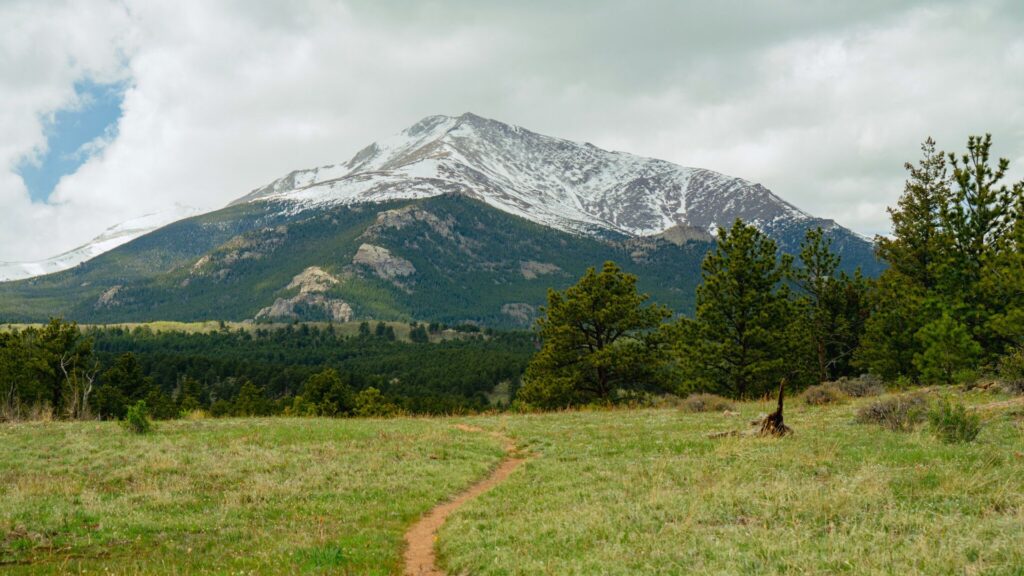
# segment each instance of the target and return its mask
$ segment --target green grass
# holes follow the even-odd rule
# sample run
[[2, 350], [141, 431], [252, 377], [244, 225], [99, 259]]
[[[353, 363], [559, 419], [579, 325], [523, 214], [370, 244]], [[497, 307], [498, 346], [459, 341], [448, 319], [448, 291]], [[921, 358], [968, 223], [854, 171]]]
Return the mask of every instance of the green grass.
[[[689, 414], [671, 410], [555, 414], [475, 420], [477, 425], [503, 428], [536, 456], [499, 488], [468, 505], [445, 525], [439, 539], [440, 553], [452, 574], [580, 574], [1023, 574], [1024, 566], [1024, 432], [1020, 415], [991, 414], [976, 443], [945, 445], [925, 428], [908, 434], [852, 423], [856, 404], [826, 408], [791, 405], [786, 418], [797, 434], [782, 440], [741, 437], [707, 439], [708, 431], [744, 428], [749, 419], [772, 408], [769, 404], [739, 404], [742, 415]], [[974, 401], [992, 401], [988, 395]]]
[[457, 431], [441, 420], [399, 419], [386, 421], [352, 420], [249, 419], [166, 422], [146, 437], [127, 434], [114, 423], [28, 424], [0, 426], [0, 573], [41, 574], [85, 571], [124, 574], [147, 573], [284, 574], [308, 572], [391, 574], [399, 570], [403, 531], [422, 512], [486, 474], [502, 455], [499, 444], [488, 436]]
[[[334, 420], [262, 419], [161, 423], [154, 434], [137, 438], [108, 423], [0, 425], [0, 572], [53, 573], [83, 569], [121, 573], [399, 573], [403, 532], [421, 512], [486, 475], [501, 454], [493, 437], [454, 430], [453, 423], [465, 422], [512, 436], [531, 457], [509, 480], [455, 513], [441, 531], [437, 549], [450, 574], [1007, 574], [1024, 574], [1024, 407], [1017, 401], [981, 410], [984, 426], [975, 442], [945, 445], [924, 427], [904, 434], [854, 422], [854, 412], [865, 399], [838, 406], [814, 407], [792, 402], [786, 413], [796, 435], [780, 440], [737, 437], [709, 440], [707, 432], [746, 428], [748, 419], [771, 408], [769, 403], [738, 403], [739, 416], [666, 409], [486, 416], [454, 419]], [[967, 394], [960, 399], [974, 405], [1003, 400], [999, 395]]]

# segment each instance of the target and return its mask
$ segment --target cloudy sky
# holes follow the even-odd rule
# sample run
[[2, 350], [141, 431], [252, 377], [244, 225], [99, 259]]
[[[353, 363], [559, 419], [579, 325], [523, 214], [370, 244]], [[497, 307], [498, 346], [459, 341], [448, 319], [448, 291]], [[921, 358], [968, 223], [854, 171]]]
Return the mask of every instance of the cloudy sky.
[[965, 2], [870, 0], [837, 3], [830, 0], [700, 1], [358, 1], [179, 0], [175, 2], [0, 0], [0, 208], [0, 261], [39, 259], [76, 246], [122, 220], [180, 205], [214, 209], [291, 170], [343, 161], [368, 143], [398, 131], [427, 115], [472, 112], [546, 133], [759, 181], [801, 208], [870, 235], [889, 229], [885, 209], [902, 190], [903, 161], [917, 159], [919, 143], [930, 134], [947, 150], [961, 150], [969, 133], [993, 132], [997, 153], [1024, 167], [1024, 4], [1018, 0]]

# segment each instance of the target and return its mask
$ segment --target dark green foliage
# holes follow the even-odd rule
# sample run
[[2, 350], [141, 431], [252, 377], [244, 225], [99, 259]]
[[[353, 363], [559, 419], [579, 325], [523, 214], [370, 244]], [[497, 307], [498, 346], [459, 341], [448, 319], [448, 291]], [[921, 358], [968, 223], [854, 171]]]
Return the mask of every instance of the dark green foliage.
[[738, 219], [731, 229], [719, 228], [719, 243], [702, 265], [703, 282], [697, 289], [697, 311], [695, 320], [682, 319], [676, 331], [677, 347], [684, 373], [701, 389], [737, 398], [757, 397], [775, 389], [781, 379], [793, 370], [793, 341], [790, 336], [792, 308], [787, 287], [783, 284], [789, 259], [780, 259], [774, 241]]
[[53, 319], [41, 328], [31, 328], [0, 335], [0, 419], [16, 420], [24, 417], [30, 412], [48, 412], [57, 418], [91, 418], [92, 397], [96, 389], [96, 381], [100, 366], [94, 355], [92, 341], [83, 335], [77, 324]]
[[928, 384], [950, 384], [954, 382], [954, 376], [960, 371], [974, 367], [981, 353], [981, 346], [970, 337], [967, 327], [953, 319], [948, 313], [944, 313], [941, 317], [921, 328], [916, 335], [920, 351], [914, 358], [914, 363], [920, 374], [922, 381]]
[[963, 404], [953, 403], [947, 398], [940, 398], [928, 412], [928, 420], [933, 433], [946, 443], [961, 443], [973, 441], [979, 435], [981, 428], [980, 416], [974, 413], [969, 413]]
[[298, 410], [299, 415], [332, 416], [350, 415], [354, 407], [353, 391], [349, 385], [341, 379], [337, 371], [332, 368], [325, 368], [324, 370], [309, 377], [302, 386], [302, 393], [300, 402], [309, 405], [303, 410]]
[[538, 332], [543, 344], [527, 369], [523, 385], [518, 391], [517, 399], [529, 405], [548, 408], [618, 400], [623, 391], [650, 391], [658, 388], [657, 369], [660, 363], [660, 352], [656, 336], [661, 323], [671, 315], [664, 307], [644, 305], [649, 297], [636, 291], [636, 276], [625, 273], [614, 263], [606, 262], [600, 273], [590, 268], [577, 284], [562, 292], [550, 290], [544, 316], [538, 320]]
[[854, 354], [860, 343], [868, 313], [868, 285], [858, 269], [851, 276], [840, 270], [841, 257], [832, 250], [832, 240], [819, 228], [808, 231], [800, 249], [797, 265], [793, 267], [790, 277], [797, 288], [796, 306], [801, 315], [813, 349], [818, 381], [823, 382], [855, 374], [852, 363]]
[[145, 401], [140, 400], [127, 408], [124, 418], [121, 420], [121, 424], [124, 429], [135, 434], [145, 434], [151, 431], [153, 427], [149, 417], [149, 412]]
[[1024, 338], [1024, 227], [1024, 181], [1009, 185], [1003, 182], [1010, 164], [1002, 158], [993, 165], [990, 154], [992, 141], [989, 135], [969, 138], [966, 153], [960, 156], [938, 152], [930, 139], [923, 147], [924, 157], [917, 166], [907, 166], [911, 174], [899, 206], [892, 210], [895, 238], [879, 240], [879, 254], [892, 265], [881, 277], [872, 297], [872, 313], [858, 358], [859, 364], [885, 377], [905, 376], [939, 382], [951, 382], [957, 369], [972, 370], [995, 359]]
[[906, 394], [882, 398], [865, 405], [858, 410], [856, 418], [859, 423], [877, 424], [893, 431], [911, 431], [921, 422], [925, 419], [928, 403], [922, 395], [916, 394]]
[[269, 415], [271, 411], [271, 407], [264, 394], [264, 390], [248, 380], [244, 380], [241, 384], [238, 394], [234, 402], [233, 415], [238, 416], [264, 416]]
[[[234, 405], [245, 380], [261, 390], [268, 406], [244, 407], [243, 412], [291, 413], [297, 415], [347, 415], [352, 409], [345, 387], [353, 394], [372, 385], [409, 413], [448, 413], [481, 410], [490, 406], [486, 395], [503, 381], [518, 382], [534, 349], [531, 334], [499, 332], [428, 344], [421, 344], [371, 337], [346, 338], [328, 329], [310, 325], [288, 326], [279, 329], [191, 334], [114, 328], [93, 330], [89, 335], [96, 341], [97, 353], [105, 365], [114, 365], [126, 353], [131, 353], [146, 382], [169, 400], [172, 417], [181, 411], [185, 397], [192, 396], [202, 408], [218, 416], [238, 413]], [[332, 369], [343, 385], [328, 374]]]
[[425, 326], [417, 324], [412, 327], [410, 331], [409, 337], [412, 342], [419, 343], [429, 343], [429, 336]]

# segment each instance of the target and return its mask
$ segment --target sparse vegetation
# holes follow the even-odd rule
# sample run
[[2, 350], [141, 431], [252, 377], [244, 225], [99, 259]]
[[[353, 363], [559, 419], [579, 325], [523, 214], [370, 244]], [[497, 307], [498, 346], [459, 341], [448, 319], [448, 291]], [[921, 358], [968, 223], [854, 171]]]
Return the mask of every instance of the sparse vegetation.
[[858, 409], [856, 417], [858, 422], [866, 424], [878, 424], [890, 430], [906, 432], [912, 430], [925, 419], [928, 402], [923, 395], [914, 393], [884, 397], [869, 402]]
[[124, 429], [135, 434], [145, 434], [152, 431], [153, 426], [148, 414], [148, 410], [144, 400], [141, 400], [128, 408], [121, 424]]
[[967, 408], [962, 403], [955, 403], [944, 397], [938, 400], [928, 412], [928, 420], [933, 432], [946, 443], [960, 443], [973, 441], [981, 431], [980, 415], [968, 412]]
[[871, 374], [864, 374], [857, 377], [844, 377], [837, 380], [833, 383], [839, 390], [848, 396], [855, 398], [859, 398], [871, 396], [876, 396], [884, 393], [886, 389], [884, 384], [880, 378]]
[[809, 405], [818, 405], [837, 404], [846, 402], [849, 397], [836, 383], [826, 383], [812, 386], [806, 389], [801, 396], [802, 400]]
[[682, 404], [683, 408], [687, 411], [696, 413], [703, 412], [720, 412], [734, 409], [735, 405], [733, 401], [715, 394], [705, 393], [698, 393], [687, 396]]

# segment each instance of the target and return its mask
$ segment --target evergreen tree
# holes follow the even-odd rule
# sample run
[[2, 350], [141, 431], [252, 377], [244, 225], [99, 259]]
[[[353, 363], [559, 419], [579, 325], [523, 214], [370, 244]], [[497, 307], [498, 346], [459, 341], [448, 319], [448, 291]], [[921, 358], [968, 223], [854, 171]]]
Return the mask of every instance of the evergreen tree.
[[331, 368], [327, 368], [322, 371], [309, 377], [302, 386], [302, 399], [313, 406], [316, 415], [325, 416], [339, 416], [348, 414], [354, 409], [353, 393], [349, 385], [343, 381], [337, 372]]
[[921, 352], [914, 356], [914, 363], [920, 372], [924, 383], [951, 384], [958, 371], [973, 367], [981, 352], [981, 346], [972, 339], [967, 328], [955, 320], [947, 313], [943, 313], [939, 319], [924, 326], [917, 332], [916, 337], [920, 341]]
[[542, 407], [558, 407], [600, 401], [615, 401], [621, 391], [657, 388], [656, 372], [661, 362], [656, 330], [671, 314], [666, 308], [654, 305], [645, 306], [649, 296], [637, 292], [635, 276], [623, 272], [612, 262], [606, 262], [600, 273], [590, 268], [577, 284], [563, 292], [548, 290], [548, 303], [537, 323], [542, 346], [529, 365], [516, 398], [529, 404]]
[[752, 226], [737, 220], [730, 229], [719, 228], [717, 246], [702, 263], [702, 283], [697, 290], [697, 308], [695, 320], [681, 320], [679, 350], [684, 371], [701, 388], [735, 397], [755, 397], [775, 389], [792, 368], [790, 332], [791, 328], [788, 290], [782, 283], [790, 263], [790, 258], [779, 258], [775, 242]]
[[951, 182], [944, 153], [936, 149], [935, 141], [929, 137], [921, 146], [923, 157], [916, 166], [908, 162], [905, 167], [909, 174], [904, 191], [898, 202], [897, 207], [888, 209], [893, 227], [893, 238], [880, 236], [876, 239], [879, 256], [889, 264], [890, 268], [926, 290], [934, 289], [945, 262], [944, 254], [945, 250], [942, 223], [942, 215], [951, 199]]
[[800, 249], [799, 265], [793, 268], [791, 278], [799, 289], [799, 296], [796, 302], [807, 324], [807, 330], [813, 346], [817, 369], [817, 381], [827, 381], [851, 374], [852, 357], [859, 344], [867, 314], [867, 285], [858, 268], [853, 277], [838, 271], [841, 259], [831, 248], [831, 240], [821, 228], [808, 230]]

